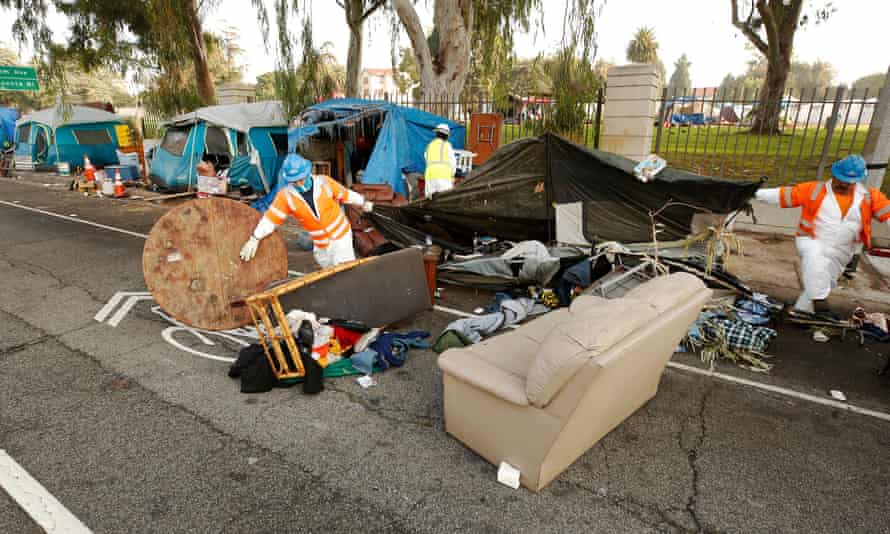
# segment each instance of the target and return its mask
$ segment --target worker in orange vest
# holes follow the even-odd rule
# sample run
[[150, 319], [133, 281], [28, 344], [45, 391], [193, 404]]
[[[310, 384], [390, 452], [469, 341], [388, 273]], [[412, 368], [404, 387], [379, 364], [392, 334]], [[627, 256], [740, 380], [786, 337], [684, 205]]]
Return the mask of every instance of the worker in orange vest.
[[834, 163], [831, 168], [832, 179], [824, 182], [812, 181], [790, 186], [760, 190], [755, 194], [758, 200], [786, 208], [802, 207], [802, 212], [795, 241], [801, 259], [803, 291], [795, 304], [796, 309], [809, 312], [819, 311], [851, 259], [863, 246], [871, 248], [871, 218], [884, 222], [890, 221], [890, 200], [880, 191], [862, 183], [867, 177], [866, 161], [860, 155], [850, 155]]
[[249, 261], [255, 256], [260, 240], [269, 235], [291, 214], [309, 234], [313, 241], [313, 254], [320, 267], [326, 268], [355, 259], [351, 227], [341, 208], [342, 203], [362, 206], [365, 212], [373, 211], [373, 203], [366, 201], [363, 196], [346, 188], [328, 176], [312, 175], [310, 162], [298, 155], [292, 154], [285, 159], [280, 172], [289, 183], [287, 187], [279, 191], [268, 209], [241, 250], [239, 255], [243, 261]]

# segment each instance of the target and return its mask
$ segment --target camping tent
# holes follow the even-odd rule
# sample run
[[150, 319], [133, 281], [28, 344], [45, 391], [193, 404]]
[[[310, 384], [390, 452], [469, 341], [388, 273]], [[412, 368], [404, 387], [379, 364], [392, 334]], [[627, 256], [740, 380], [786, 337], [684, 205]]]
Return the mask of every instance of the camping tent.
[[[362, 184], [388, 184], [398, 193], [407, 194], [403, 173], [423, 173], [425, 169], [424, 151], [434, 136], [433, 129], [437, 124], [446, 123], [451, 129], [450, 141], [455, 149], [463, 149], [466, 135], [465, 126], [437, 115], [420, 110], [396, 105], [388, 102], [357, 99], [333, 99], [309, 107], [301, 113], [302, 125], [289, 131], [288, 136], [289, 151], [303, 153], [307, 144], [312, 142], [341, 141], [351, 150], [364, 138], [368, 138], [373, 146], [363, 173]], [[274, 193], [256, 202], [255, 207], [264, 210], [270, 205]], [[353, 158], [346, 156], [343, 161], [349, 166]], [[354, 175], [360, 168], [348, 169]], [[282, 180], [275, 190], [287, 184]]]
[[702, 209], [718, 214], [727, 214], [745, 207], [759, 186], [758, 182], [712, 178], [670, 168], [664, 169], [652, 182], [642, 183], [633, 176], [634, 161], [615, 154], [585, 148], [553, 134], [545, 134], [538, 137], [521, 139], [504, 146], [453, 190], [435, 194], [433, 198], [398, 207], [378, 207], [372, 216], [375, 226], [395, 243], [404, 246], [421, 242], [427, 233], [447, 248], [471, 243], [474, 236], [489, 236], [516, 241], [532, 239], [543, 241], [555, 240], [572, 245], [614, 240], [627, 243], [652, 241], [652, 221], [649, 215], [672, 203], [654, 218], [664, 226], [659, 240], [682, 239], [691, 232], [693, 216]]
[[53, 167], [59, 162], [68, 162], [71, 166], [82, 165], [84, 155], [88, 156], [93, 164], [100, 167], [118, 163], [116, 126], [125, 124], [124, 120], [117, 115], [95, 108], [75, 105], [67, 106], [57, 105], [21, 117], [16, 123], [17, 130], [15, 155], [17, 160], [28, 158], [35, 166], [46, 167]]
[[203, 159], [212, 162], [217, 171], [228, 169], [229, 185], [235, 187], [250, 185], [254, 190], [264, 192], [266, 188], [256, 166], [250, 164], [251, 149], [256, 149], [259, 154], [262, 168], [270, 188], [287, 149], [287, 124], [280, 102], [268, 101], [264, 102], [211, 106], [197, 109], [191, 112], [177, 116], [164, 123], [166, 129], [160, 144], [155, 150], [151, 162], [151, 181], [166, 190], [182, 190], [196, 184], [196, 167]]
[[19, 114], [16, 109], [0, 107], [0, 149], [6, 149], [9, 145], [13, 145], [15, 142], [15, 123], [19, 116]]

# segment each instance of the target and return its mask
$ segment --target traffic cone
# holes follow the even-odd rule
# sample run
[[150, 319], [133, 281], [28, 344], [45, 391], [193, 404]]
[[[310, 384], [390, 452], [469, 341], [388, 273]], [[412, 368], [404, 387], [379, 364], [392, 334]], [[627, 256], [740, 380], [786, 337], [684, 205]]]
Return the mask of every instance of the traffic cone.
[[90, 182], [94, 182], [96, 178], [95, 169], [89, 159], [87, 155], [84, 155], [84, 169], [83, 174], [86, 181]]
[[113, 196], [116, 198], [122, 198], [127, 196], [126, 189], [121, 179], [120, 173], [119, 169], [116, 170], [114, 186], [114, 192]]

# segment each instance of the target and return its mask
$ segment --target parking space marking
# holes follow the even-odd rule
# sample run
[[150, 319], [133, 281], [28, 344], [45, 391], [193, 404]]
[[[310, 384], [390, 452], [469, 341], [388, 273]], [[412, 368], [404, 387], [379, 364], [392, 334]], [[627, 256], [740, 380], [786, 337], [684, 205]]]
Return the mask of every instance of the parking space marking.
[[93, 534], [86, 526], [66, 508], [4, 450], [0, 449], [0, 485], [19, 506], [48, 534]]
[[[890, 414], [861, 407], [851, 404], [800, 392], [791, 389], [708, 370], [673, 362], [668, 362], [668, 368], [705, 376], [777, 394], [871, 417], [890, 422]], [[34, 212], [121, 233], [145, 239], [147, 235], [81, 219], [66, 216], [51, 212], [0, 200], [0, 205], [4, 205]], [[478, 315], [452, 308], [438, 305], [434, 305], [435, 310], [455, 316], [462, 317], [475, 317]], [[293, 275], [297, 273], [289, 271]], [[517, 325], [511, 325], [514, 329]]]

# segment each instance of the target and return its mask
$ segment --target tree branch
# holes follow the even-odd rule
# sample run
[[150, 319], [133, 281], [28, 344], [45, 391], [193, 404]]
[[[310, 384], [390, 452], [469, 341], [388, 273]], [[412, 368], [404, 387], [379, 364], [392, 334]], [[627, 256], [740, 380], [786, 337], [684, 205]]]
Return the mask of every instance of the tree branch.
[[771, 45], [770, 51], [775, 55], [780, 54], [779, 24], [776, 19], [776, 15], [769, 4], [768, 0], [757, 0], [757, 8], [760, 13], [766, 30], [767, 38], [767, 43]]
[[345, 10], [347, 8], [341, 0], [335, 0], [335, 1], [340, 8]]
[[363, 22], [372, 14], [380, 8], [385, 5], [386, 0], [375, 0], [373, 3], [365, 12], [361, 17], [361, 21]]
[[754, 30], [750, 24], [753, 13], [753, 4], [752, 7], [752, 12], [747, 19], [748, 20], [743, 21], [739, 18], [738, 9], [738, 0], [731, 0], [732, 10], [732, 23], [762, 54], [767, 55], [769, 52], [769, 48], [767, 44]]
[[418, 69], [422, 79], [432, 77], [432, 59], [430, 49], [420, 20], [410, 0], [392, 0], [392, 6], [401, 21], [404, 28], [411, 42], [413, 51], [418, 63]]

